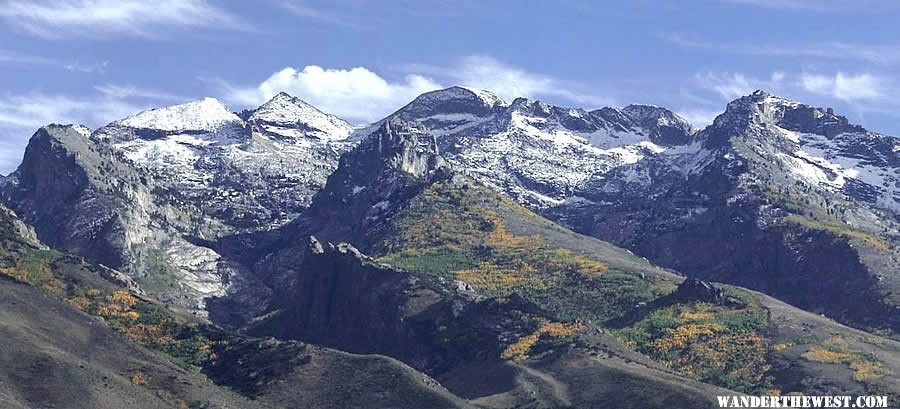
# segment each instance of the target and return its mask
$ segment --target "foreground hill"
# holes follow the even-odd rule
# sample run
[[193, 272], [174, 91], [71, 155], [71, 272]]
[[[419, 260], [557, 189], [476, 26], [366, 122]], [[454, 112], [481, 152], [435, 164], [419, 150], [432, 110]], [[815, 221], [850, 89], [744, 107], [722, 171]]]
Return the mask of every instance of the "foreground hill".
[[148, 297], [129, 279], [119, 272], [44, 248], [10, 211], [0, 208], [0, 236], [2, 240], [0, 263], [0, 334], [5, 342], [0, 357], [0, 392], [4, 407], [23, 408], [68, 407], [91, 408], [189, 408], [275, 408], [420, 407], [453, 408], [468, 407], [462, 399], [455, 397], [430, 378], [393, 359], [381, 356], [361, 356], [293, 341], [288, 342], [240, 336], [170, 312]]
[[0, 396], [5, 408], [69, 407], [74, 408], [168, 408], [199, 402], [218, 408], [255, 406], [250, 401], [233, 392], [218, 387], [204, 377], [185, 370], [153, 353], [133, 344], [99, 320], [26, 284], [15, 282], [6, 277], [0, 277], [0, 332], [4, 342], [3, 351], [0, 355]]

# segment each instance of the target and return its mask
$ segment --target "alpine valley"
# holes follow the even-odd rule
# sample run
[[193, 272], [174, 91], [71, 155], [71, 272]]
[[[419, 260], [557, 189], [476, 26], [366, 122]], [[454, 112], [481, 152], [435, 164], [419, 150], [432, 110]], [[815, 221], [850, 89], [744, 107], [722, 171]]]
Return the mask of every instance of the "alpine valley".
[[141, 112], [94, 130], [78, 125], [49, 124], [33, 134], [18, 169], [0, 180], [0, 340], [0, 401], [4, 407], [385, 408], [717, 408], [716, 394], [886, 395], [900, 403], [900, 139], [866, 130], [836, 113], [758, 91], [729, 103], [711, 125], [699, 130], [668, 108], [640, 105], [592, 110], [560, 107], [522, 98], [508, 102], [487, 91], [455, 87], [426, 93], [378, 122], [358, 127], [282, 92], [256, 109], [234, 112], [213, 98]]

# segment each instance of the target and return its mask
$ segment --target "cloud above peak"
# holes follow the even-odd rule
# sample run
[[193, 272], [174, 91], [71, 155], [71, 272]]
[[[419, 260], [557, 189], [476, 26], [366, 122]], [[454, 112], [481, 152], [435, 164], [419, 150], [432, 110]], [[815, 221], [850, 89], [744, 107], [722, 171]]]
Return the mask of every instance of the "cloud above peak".
[[691, 105], [683, 109], [685, 116], [697, 120], [696, 125], [706, 125], [712, 117], [709, 113], [714, 112], [727, 102], [751, 93], [759, 88], [800, 102], [830, 106], [856, 115], [856, 121], [865, 114], [874, 113], [896, 117], [900, 105], [893, 96], [900, 92], [900, 84], [889, 75], [865, 71], [851, 73], [840, 71], [828, 73], [820, 72], [786, 72], [776, 71], [766, 75], [755, 75], [737, 72], [703, 72], [696, 74], [692, 83], [682, 91], [681, 101], [688, 101]]
[[695, 76], [695, 80], [700, 89], [713, 92], [726, 101], [732, 100], [749, 94], [758, 89], [768, 90], [773, 92], [777, 92], [783, 89], [786, 77], [785, 73], [777, 71], [772, 73], [768, 78], [760, 78], [741, 73], [727, 73], [709, 72], [699, 73]]
[[468, 56], [447, 67], [417, 64], [401, 66], [402, 77], [394, 79], [388, 79], [366, 67], [357, 67], [348, 69], [332, 68], [310, 65], [300, 68], [288, 67], [280, 70], [258, 84], [249, 86], [235, 85], [219, 80], [215, 81], [223, 89], [224, 99], [236, 105], [253, 106], [261, 104], [279, 92], [283, 91], [300, 98], [326, 112], [337, 115], [352, 122], [363, 123], [374, 121], [401, 107], [422, 93], [455, 85], [459, 85], [488, 90], [508, 100], [518, 97], [547, 98], [557, 103], [567, 103], [589, 107], [597, 107], [610, 104], [611, 100], [575, 90], [583, 88], [576, 84], [508, 65], [488, 56]]
[[221, 83], [225, 88], [225, 99], [232, 103], [247, 106], [259, 105], [280, 92], [285, 92], [298, 97], [324, 111], [358, 123], [374, 121], [387, 114], [389, 110], [398, 108], [422, 93], [441, 88], [440, 84], [424, 76], [411, 74], [398, 81], [389, 81], [364, 67], [357, 67], [349, 69], [328, 69], [315, 65], [309, 65], [301, 69], [287, 67], [275, 73], [256, 86], [242, 87]]
[[900, 47], [893, 44], [869, 44], [828, 41], [804, 44], [794, 43], [777, 44], [773, 43], [760, 43], [721, 42], [698, 39], [679, 33], [663, 33], [659, 35], [662, 40], [681, 48], [701, 50], [723, 54], [762, 56], [777, 58], [808, 58], [826, 60], [852, 60], [883, 65], [892, 65], [900, 62]]
[[408, 72], [417, 72], [436, 77], [454, 85], [459, 85], [488, 90], [508, 100], [523, 97], [535, 99], [549, 99], [557, 103], [565, 103], [579, 105], [589, 108], [598, 108], [602, 106], [613, 105], [612, 99], [590, 92], [584, 92], [589, 86], [512, 66], [487, 55], [472, 55], [460, 59], [455, 63], [446, 67], [419, 64], [407, 65], [403, 69]]
[[881, 89], [880, 79], [868, 73], [863, 73], [854, 75], [839, 72], [834, 75], [830, 76], [815, 74], [801, 74], [801, 82], [804, 88], [808, 91], [837, 98], [845, 101], [868, 100], [876, 99], [882, 96], [880, 89]]

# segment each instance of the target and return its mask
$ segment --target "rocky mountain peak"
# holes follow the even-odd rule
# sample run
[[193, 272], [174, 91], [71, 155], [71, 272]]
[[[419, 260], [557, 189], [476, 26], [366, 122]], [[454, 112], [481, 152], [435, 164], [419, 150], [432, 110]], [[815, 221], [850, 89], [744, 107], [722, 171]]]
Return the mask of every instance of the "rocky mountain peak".
[[280, 92], [255, 110], [248, 116], [248, 121], [257, 131], [266, 132], [287, 137], [302, 137], [307, 136], [325, 140], [342, 140], [347, 138], [353, 130], [352, 126], [344, 120], [333, 115], [327, 114], [310, 104], [300, 99], [284, 92]]
[[830, 138], [839, 134], [853, 132], [867, 132], [860, 126], [851, 124], [846, 117], [836, 114], [832, 108], [820, 108], [796, 102], [789, 99], [773, 95], [763, 90], [757, 90], [749, 95], [736, 99], [728, 104], [725, 112], [714, 120], [714, 126], [736, 126], [765, 123], [778, 126], [792, 131], [822, 135]]
[[843, 134], [864, 134], [869, 133], [863, 127], [851, 124], [847, 118], [837, 114], [830, 108], [814, 107], [771, 94], [762, 90], [758, 90], [748, 95], [737, 99], [728, 104], [726, 110], [715, 119], [712, 125], [703, 131], [701, 137], [709, 147], [719, 146], [737, 135], [766, 141], [765, 144], [774, 144], [788, 150], [798, 142], [801, 134], [817, 135], [830, 139]]
[[90, 129], [81, 125], [70, 125], [50, 124], [40, 128], [32, 135], [26, 148], [25, 155], [20, 170], [25, 166], [33, 164], [38, 159], [36, 155], [56, 155], [61, 158], [66, 156], [75, 161], [83, 160], [83, 154], [88, 151]]
[[632, 104], [622, 109], [638, 126], [650, 132], [651, 141], [664, 145], [681, 145], [689, 143], [693, 134], [695, 131], [689, 121], [672, 111], [665, 108], [650, 105]]
[[490, 115], [495, 109], [507, 105], [502, 99], [490, 92], [459, 86], [428, 92], [419, 96], [410, 103], [398, 111], [395, 115], [407, 120], [423, 119], [434, 116], [471, 115], [479, 117]]

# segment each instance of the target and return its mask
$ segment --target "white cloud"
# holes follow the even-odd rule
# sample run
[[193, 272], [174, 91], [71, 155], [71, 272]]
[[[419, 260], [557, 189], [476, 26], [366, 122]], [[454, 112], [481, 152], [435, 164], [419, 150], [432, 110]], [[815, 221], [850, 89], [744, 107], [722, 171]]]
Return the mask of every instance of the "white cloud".
[[853, 75], [849, 75], [842, 72], [839, 72], [833, 76], [813, 74], [802, 74], [800, 81], [805, 90], [815, 93], [829, 96], [846, 101], [879, 99], [882, 95], [880, 89], [879, 79], [868, 73]]
[[226, 84], [226, 100], [243, 105], [259, 105], [278, 93], [283, 91], [300, 98], [324, 111], [352, 121], [373, 121], [400, 107], [422, 93], [443, 87], [430, 79], [420, 75], [407, 75], [403, 80], [392, 82], [363, 67], [348, 69], [326, 69], [319, 66], [309, 65], [300, 70], [293, 68], [285, 68], [269, 77], [257, 86], [251, 87], [236, 87]]
[[11, 26], [17, 27], [32, 34], [49, 38], [61, 38], [67, 35], [87, 35], [103, 33], [116, 33], [150, 37], [159, 36], [163, 29], [169, 27], [194, 27], [244, 29], [250, 28], [236, 16], [203, 0], [52, 0], [34, 1], [8, 0], [0, 4], [0, 18]]

